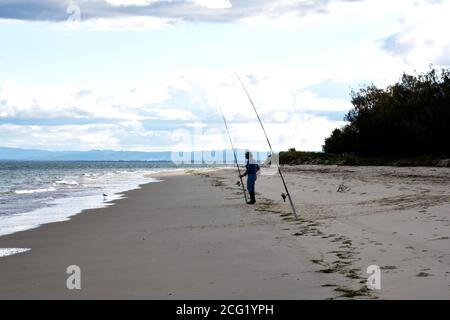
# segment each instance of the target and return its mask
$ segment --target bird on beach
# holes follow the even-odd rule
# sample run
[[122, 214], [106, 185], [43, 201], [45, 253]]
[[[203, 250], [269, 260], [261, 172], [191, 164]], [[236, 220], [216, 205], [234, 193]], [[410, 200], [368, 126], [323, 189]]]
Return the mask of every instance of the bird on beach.
[[286, 197], [288, 196], [284, 193], [282, 193], [281, 196], [282, 197], [284, 202], [286, 202]]
[[105, 201], [108, 196], [107, 194], [103, 193], [103, 200]]

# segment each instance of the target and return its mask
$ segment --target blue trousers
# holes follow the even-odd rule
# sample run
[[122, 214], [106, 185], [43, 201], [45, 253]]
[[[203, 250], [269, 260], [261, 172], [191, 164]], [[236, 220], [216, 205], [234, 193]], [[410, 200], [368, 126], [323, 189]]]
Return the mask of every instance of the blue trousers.
[[248, 192], [255, 192], [255, 183], [257, 179], [257, 175], [255, 174], [248, 174], [247, 177], [247, 188]]

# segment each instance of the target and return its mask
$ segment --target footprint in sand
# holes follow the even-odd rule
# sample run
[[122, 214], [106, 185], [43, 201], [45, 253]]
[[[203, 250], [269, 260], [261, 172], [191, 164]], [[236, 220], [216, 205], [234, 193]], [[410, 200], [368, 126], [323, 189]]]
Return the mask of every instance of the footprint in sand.
[[432, 275], [426, 272], [422, 272], [424, 271], [420, 272], [415, 276], [418, 277], [427, 277], [432, 276]]
[[444, 240], [449, 240], [450, 238], [450, 237], [446, 236], [445, 237], [441, 237], [433, 239], [429, 240], [431, 241]]
[[383, 266], [379, 268], [382, 270], [394, 270], [398, 268], [395, 266]]

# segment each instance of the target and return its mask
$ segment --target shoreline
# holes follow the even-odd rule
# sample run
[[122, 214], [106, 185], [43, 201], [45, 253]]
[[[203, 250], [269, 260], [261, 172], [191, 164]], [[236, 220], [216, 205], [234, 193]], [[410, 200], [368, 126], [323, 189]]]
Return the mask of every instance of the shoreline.
[[[103, 190], [97, 195], [92, 194], [80, 196], [76, 196], [64, 198], [57, 198], [47, 203], [47, 206], [38, 208], [30, 211], [0, 217], [2, 225], [0, 229], [0, 236], [8, 235], [41, 227], [43, 225], [50, 223], [67, 221], [86, 210], [104, 208], [114, 205], [114, 202], [123, 198], [125, 193], [132, 190], [138, 189], [147, 184], [160, 182], [157, 177], [162, 176], [166, 173], [171, 174], [187, 170], [185, 169], [178, 169], [173, 168], [169, 169], [164, 169], [160, 172], [156, 172], [144, 174], [139, 179], [135, 177], [136, 181], [132, 180], [126, 188], [123, 186], [119, 188], [115, 186], [113, 191], [107, 192], [107, 198], [102, 197]], [[0, 251], [0, 258], [2, 256]]]
[[[0, 259], [0, 298], [77, 299], [366, 299], [448, 299], [450, 268], [449, 235], [450, 169], [432, 169], [418, 173], [412, 168], [368, 168], [303, 166], [286, 169], [286, 180], [300, 215], [300, 220], [293, 220], [288, 205], [280, 199], [280, 181], [271, 168], [264, 168], [257, 182], [257, 206], [244, 205], [240, 188], [236, 184], [235, 169], [191, 170], [182, 174], [164, 173], [159, 176], [162, 182], [143, 185], [141, 189], [129, 191], [111, 207], [89, 210], [73, 217], [70, 221], [54, 223], [0, 238], [0, 247], [32, 249], [26, 252]], [[82, 290], [69, 291], [65, 287], [67, 265], [79, 265], [82, 271]], [[366, 268], [374, 264], [380, 266], [382, 274], [382, 291], [369, 291], [366, 287]], [[341, 184], [349, 188], [343, 192], [335, 191]]]

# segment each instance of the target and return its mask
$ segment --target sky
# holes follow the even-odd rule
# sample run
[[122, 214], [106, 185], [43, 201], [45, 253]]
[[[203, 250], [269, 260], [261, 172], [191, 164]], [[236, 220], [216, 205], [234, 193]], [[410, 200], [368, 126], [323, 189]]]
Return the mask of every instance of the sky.
[[446, 35], [450, 27], [450, 0], [126, 0], [0, 0], [0, 146], [53, 150], [85, 150], [100, 149], [137, 151], [214, 150], [229, 148], [229, 142], [218, 106], [223, 109], [235, 147], [243, 149], [268, 150], [264, 135], [251, 106], [235, 75], [241, 76], [254, 101], [272, 144], [277, 151], [292, 148], [299, 150], [320, 151], [325, 139], [334, 129], [345, 125], [344, 116], [351, 109], [350, 92], [369, 84], [385, 87], [399, 80], [403, 72], [427, 72], [432, 64], [435, 68], [450, 67], [450, 38]]

